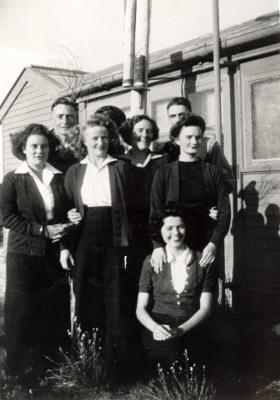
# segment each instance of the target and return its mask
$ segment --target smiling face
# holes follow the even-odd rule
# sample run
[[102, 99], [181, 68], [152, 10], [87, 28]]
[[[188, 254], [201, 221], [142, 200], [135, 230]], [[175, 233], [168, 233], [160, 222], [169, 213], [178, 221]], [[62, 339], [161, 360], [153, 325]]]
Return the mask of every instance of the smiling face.
[[28, 137], [24, 150], [23, 148], [23, 153], [25, 154], [27, 163], [32, 169], [36, 170], [40, 170], [44, 168], [46, 164], [48, 158], [49, 152], [49, 143], [47, 137], [37, 134], [33, 134]]
[[181, 121], [187, 118], [191, 113], [184, 105], [171, 105], [168, 110], [168, 118], [171, 125], [172, 126], [179, 121]]
[[108, 153], [109, 143], [109, 134], [107, 128], [103, 126], [89, 126], [85, 129], [84, 136], [84, 142], [87, 148], [89, 157], [91, 159], [102, 158], [106, 158]]
[[203, 136], [203, 134], [201, 128], [197, 126], [183, 126], [177, 138], [176, 137], [176, 142], [180, 147], [180, 156], [194, 157], [197, 155], [198, 151], [200, 148]]
[[169, 216], [165, 218], [164, 217], [164, 222], [162, 227], [161, 230], [161, 234], [164, 241], [170, 248], [179, 249], [184, 247], [186, 231], [185, 224], [182, 218], [178, 216]]
[[62, 104], [57, 104], [53, 109], [52, 113], [52, 117], [54, 129], [56, 135], [59, 136], [63, 143], [66, 141], [71, 130], [77, 123], [77, 113], [75, 109], [70, 105]]
[[150, 121], [146, 120], [147, 119], [142, 119], [142, 120], [136, 123], [133, 128], [132, 137], [132, 148], [136, 148], [140, 151], [149, 149], [150, 145], [153, 140], [153, 127]]

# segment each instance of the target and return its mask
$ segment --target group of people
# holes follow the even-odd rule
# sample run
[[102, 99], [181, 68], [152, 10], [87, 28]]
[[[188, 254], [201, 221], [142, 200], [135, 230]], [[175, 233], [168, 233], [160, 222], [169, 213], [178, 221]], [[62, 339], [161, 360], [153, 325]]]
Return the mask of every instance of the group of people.
[[53, 131], [40, 124], [30, 124], [22, 131], [11, 136], [13, 154], [22, 161], [18, 168], [4, 176], [2, 202], [4, 226], [9, 229], [7, 252], [7, 277], [5, 307], [5, 324], [7, 355], [7, 374], [24, 379], [33, 374], [44, 374], [49, 359], [55, 359], [58, 347], [70, 350], [68, 331], [71, 324], [69, 286], [69, 273], [73, 282], [74, 314], [83, 332], [97, 327], [103, 344], [102, 352], [107, 372], [114, 369], [125, 370], [144, 354], [150, 364], [159, 362], [166, 367], [180, 357], [186, 347], [200, 348], [201, 343], [198, 339], [214, 305], [217, 282], [214, 260], [228, 230], [230, 221], [229, 193], [233, 190], [234, 181], [230, 167], [219, 145], [215, 140], [204, 137], [206, 127], [203, 118], [192, 113], [190, 102], [185, 98], [174, 98], [168, 103], [167, 112], [171, 124], [170, 143], [158, 144], [159, 130], [155, 120], [146, 115], [137, 115], [127, 119], [121, 110], [112, 106], [102, 107], [79, 128], [76, 104], [64, 96], [52, 104]]

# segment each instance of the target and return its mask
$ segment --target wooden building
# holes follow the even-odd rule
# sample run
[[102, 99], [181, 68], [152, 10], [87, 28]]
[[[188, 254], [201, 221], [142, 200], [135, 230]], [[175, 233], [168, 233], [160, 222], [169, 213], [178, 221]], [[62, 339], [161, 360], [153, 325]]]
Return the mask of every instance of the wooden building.
[[[233, 224], [225, 242], [225, 276], [227, 296], [234, 307], [263, 315], [280, 311], [280, 239], [279, 235], [280, 211], [280, 143], [278, 136], [280, 120], [280, 29], [278, 13], [273, 13], [225, 30], [221, 32], [221, 60], [222, 144], [224, 151], [236, 174], [236, 190], [232, 197]], [[170, 98], [178, 96], [186, 96], [190, 99], [194, 111], [204, 117], [207, 123], [207, 134], [215, 138], [214, 102], [213, 45], [212, 34], [151, 54], [149, 76], [148, 113], [157, 120], [160, 128], [160, 140], [167, 140], [169, 127], [166, 112], [166, 106]], [[35, 93], [40, 94], [44, 89], [38, 84], [35, 89], [32, 83], [23, 84], [23, 75], [38, 73], [31, 68], [24, 71], [11, 92], [17, 87], [18, 96], [10, 107], [5, 100], [0, 109], [0, 117], [3, 126], [4, 158], [4, 173], [15, 165], [8, 148], [8, 133], [24, 122], [42, 122], [48, 124], [49, 108], [53, 91], [44, 92], [39, 103]], [[130, 105], [130, 94], [128, 89], [122, 88], [122, 66], [119, 65], [96, 73], [83, 75], [83, 83], [74, 89], [80, 109], [80, 121], [84, 120], [102, 105], [114, 105], [120, 107], [129, 115]], [[27, 100], [33, 91], [32, 104], [36, 103], [38, 110], [24, 109], [24, 102], [20, 105], [15, 102], [20, 100], [20, 89]]]

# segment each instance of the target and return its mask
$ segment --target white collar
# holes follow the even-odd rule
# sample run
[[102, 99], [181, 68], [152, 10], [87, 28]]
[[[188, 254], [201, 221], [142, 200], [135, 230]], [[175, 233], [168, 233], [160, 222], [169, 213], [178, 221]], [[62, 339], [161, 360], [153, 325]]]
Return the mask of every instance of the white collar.
[[[136, 165], [137, 167], [141, 167], [143, 168], [147, 166], [151, 160], [161, 158], [164, 156], [162, 154], [158, 154], [151, 152], [150, 152], [146, 158], [143, 163], [137, 163]], [[132, 147], [125, 153], [129, 155], [131, 154]]]
[[100, 170], [110, 163], [117, 161], [117, 159], [112, 157], [109, 155], [107, 155], [107, 156], [103, 161], [102, 163], [98, 168], [90, 161], [88, 156], [87, 156], [82, 160], [79, 162], [82, 164], [84, 164], [92, 166], [97, 169]]
[[[32, 172], [32, 171], [28, 164], [26, 160], [24, 161], [23, 161], [15, 171], [16, 174], [24, 174]], [[53, 174], [55, 174], [62, 173], [62, 172], [52, 166], [51, 164], [47, 163], [44, 169], [44, 171], [47, 171]]]
[[187, 247], [186, 248], [183, 252], [183, 253], [176, 257], [171, 253], [168, 247], [169, 246], [165, 246], [167, 257], [167, 263], [170, 263], [174, 261], [181, 261], [183, 262], [187, 265], [189, 265], [191, 260], [193, 259], [193, 251]]

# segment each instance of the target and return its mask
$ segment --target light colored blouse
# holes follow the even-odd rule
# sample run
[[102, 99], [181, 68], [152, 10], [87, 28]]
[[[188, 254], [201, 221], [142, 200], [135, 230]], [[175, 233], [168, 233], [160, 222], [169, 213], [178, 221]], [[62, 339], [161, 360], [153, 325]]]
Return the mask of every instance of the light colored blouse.
[[187, 267], [188, 263], [190, 259], [191, 255], [190, 251], [186, 248], [184, 252], [180, 255], [177, 257], [171, 254], [170, 250], [169, 249], [166, 245], [167, 262], [170, 263], [171, 270], [172, 284], [174, 289], [178, 294], [182, 293], [185, 287], [188, 283], [188, 271], [189, 267]]
[[115, 161], [116, 159], [110, 156], [108, 156], [98, 168], [91, 162], [88, 157], [87, 157], [81, 161], [81, 164], [86, 164], [87, 166], [81, 188], [81, 197], [84, 205], [89, 207], [108, 206], [112, 206], [112, 200], [110, 184], [108, 164]]
[[54, 174], [61, 173], [61, 172], [52, 166], [48, 162], [42, 172], [42, 181], [39, 178], [28, 165], [27, 161], [24, 161], [16, 170], [15, 172], [20, 174], [24, 173], [28, 173], [33, 179], [40, 194], [42, 198], [47, 218], [48, 221], [52, 220], [54, 213], [54, 198], [51, 186], [51, 182], [53, 178]]

